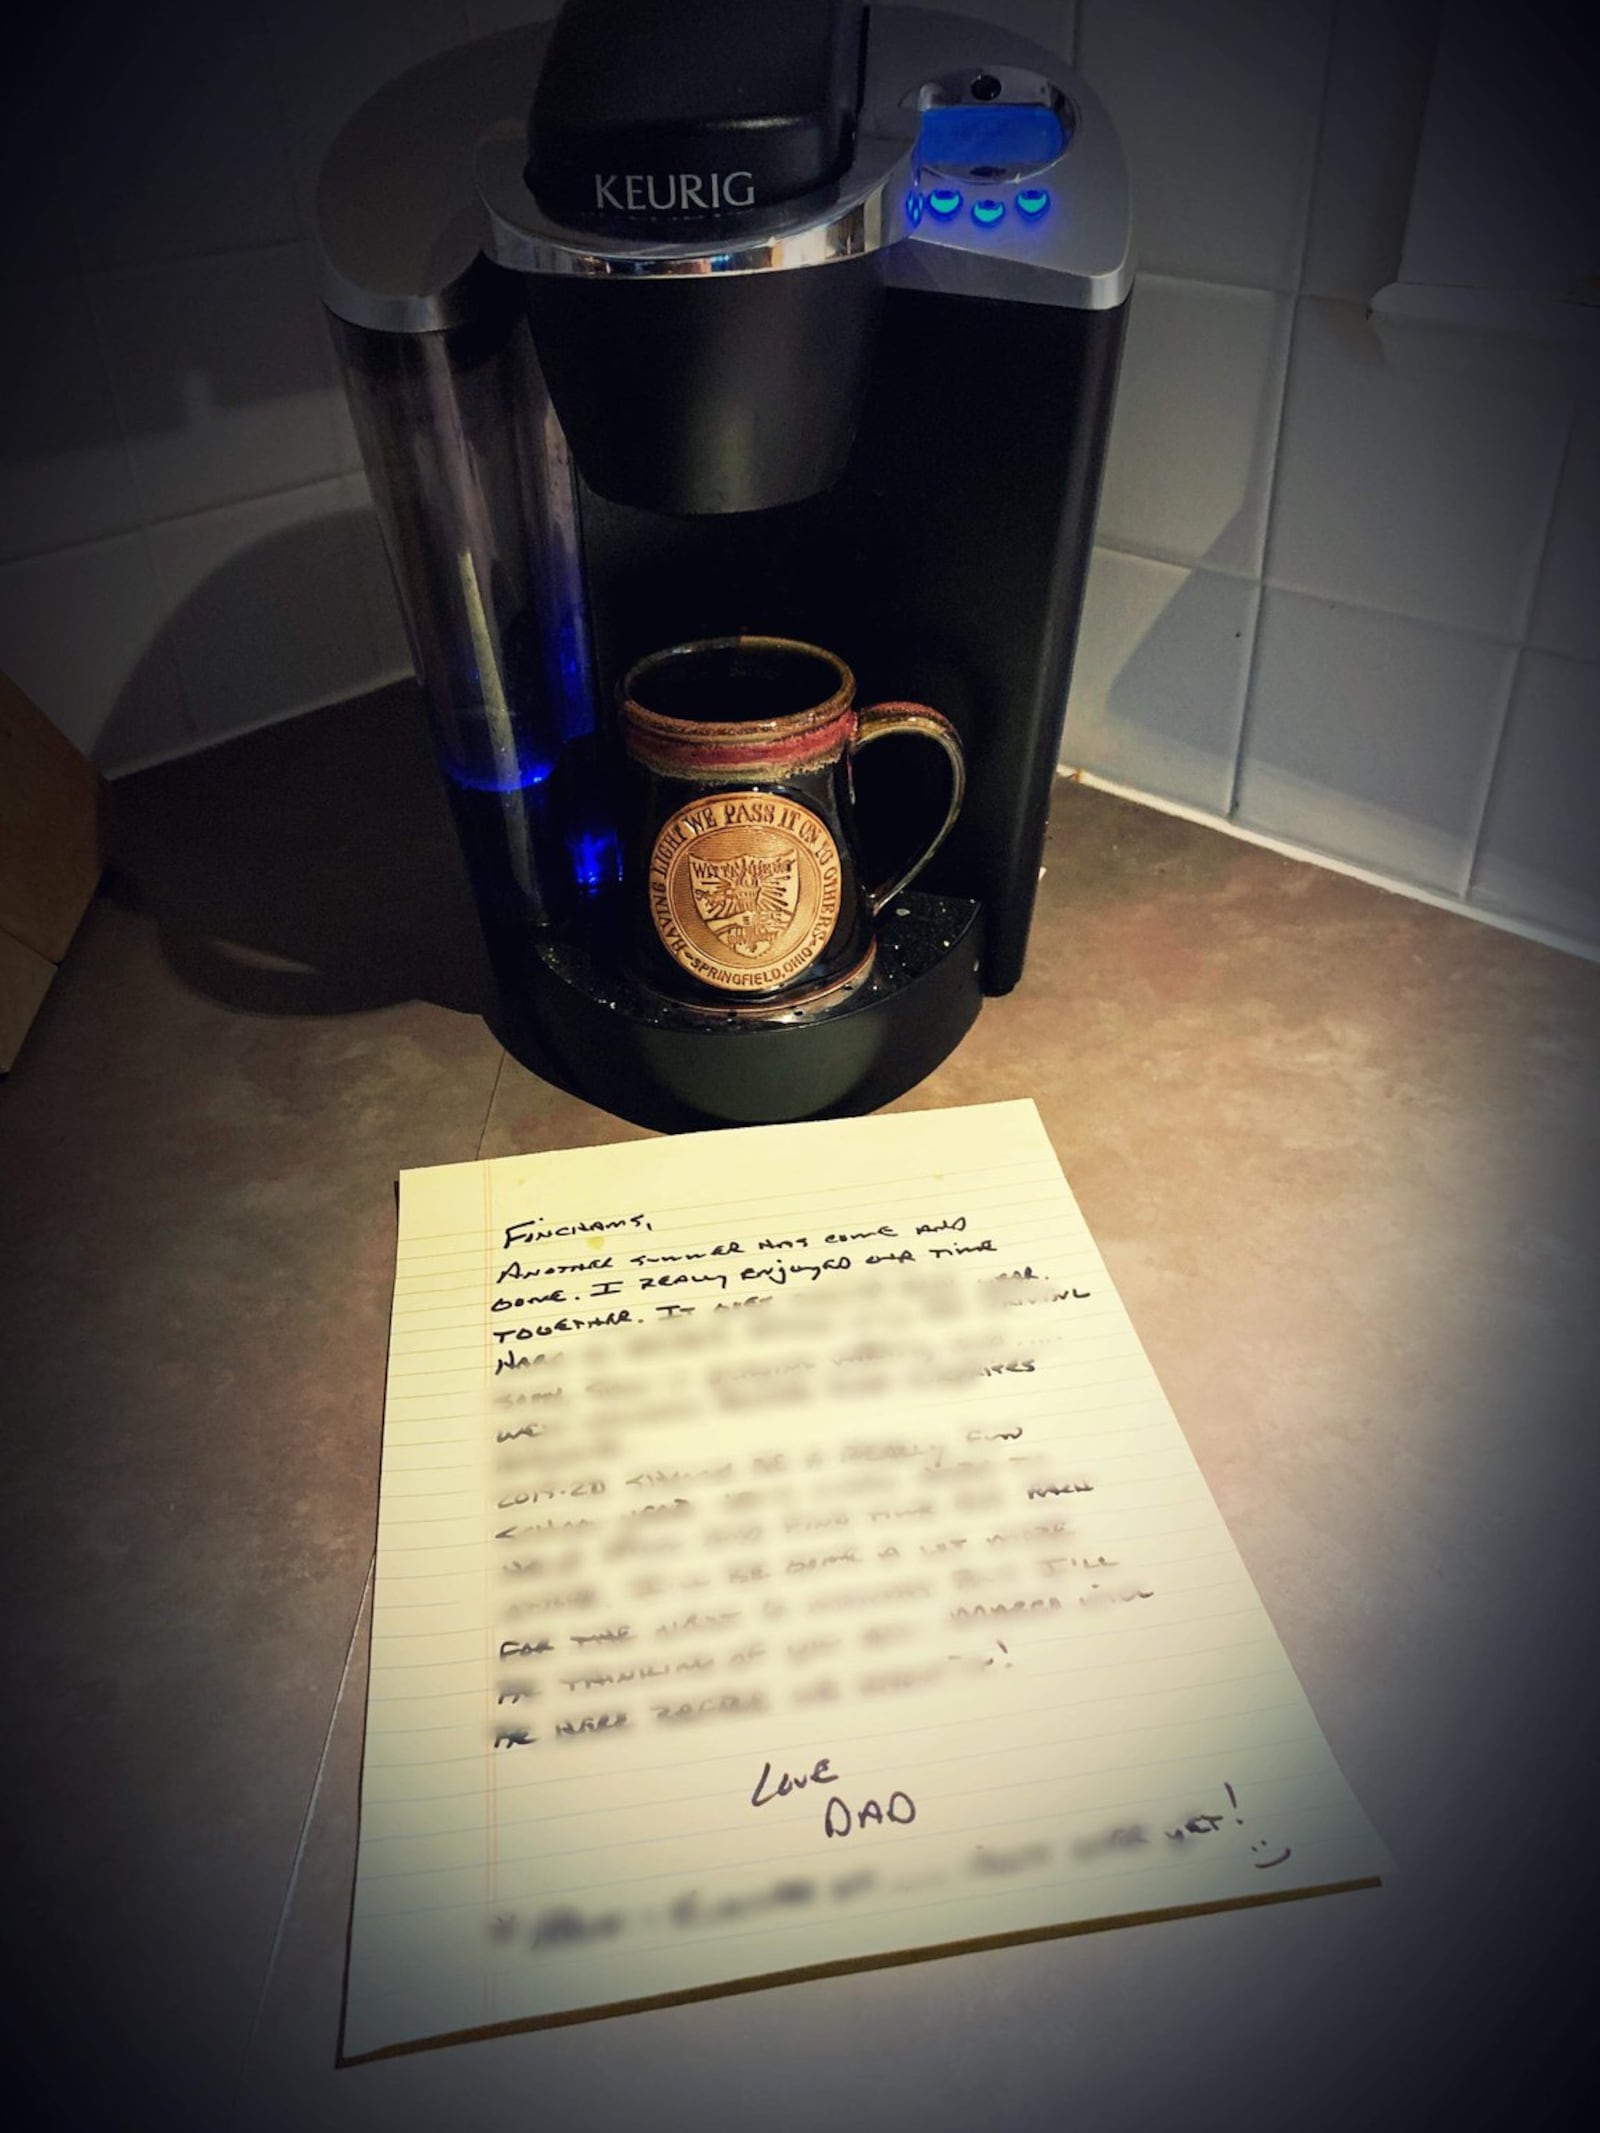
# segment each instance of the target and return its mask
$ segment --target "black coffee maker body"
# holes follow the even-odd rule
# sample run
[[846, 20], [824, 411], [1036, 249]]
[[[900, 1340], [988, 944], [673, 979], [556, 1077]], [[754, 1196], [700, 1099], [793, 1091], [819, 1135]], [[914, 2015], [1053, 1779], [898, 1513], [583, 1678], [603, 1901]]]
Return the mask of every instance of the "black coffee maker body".
[[[959, 1043], [986, 996], [1008, 993], [1023, 971], [1132, 272], [1127, 180], [1115, 131], [1093, 92], [1048, 50], [961, 16], [828, 0], [568, 0], [557, 20], [484, 39], [425, 62], [362, 106], [330, 151], [318, 195], [323, 291], [499, 989], [498, 1030], [529, 1065], [609, 1109], [655, 1127], [755, 1123], [867, 1110], [915, 1084]], [[955, 722], [966, 754], [969, 789], [955, 828], [925, 872], [882, 913], [871, 981], [840, 1001], [758, 1017], [687, 1012], [635, 982], [626, 959], [625, 771], [617, 726], [617, 683], [638, 659], [676, 644], [749, 632], [824, 646], [854, 669], [860, 701], [918, 699]], [[897, 742], [860, 756], [857, 820], [883, 877], [927, 837], [945, 802], [938, 750]]]

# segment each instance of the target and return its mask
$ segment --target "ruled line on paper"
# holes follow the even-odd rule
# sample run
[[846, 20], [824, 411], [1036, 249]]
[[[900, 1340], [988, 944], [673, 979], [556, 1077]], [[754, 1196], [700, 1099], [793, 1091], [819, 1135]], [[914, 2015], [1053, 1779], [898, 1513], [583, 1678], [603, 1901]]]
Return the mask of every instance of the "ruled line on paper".
[[[971, 1179], [991, 1180], [1000, 1170], [1023, 1169], [1049, 1181], [1053, 1187], [1058, 1180], [1052, 1162], [1041, 1162], [1037, 1154], [1000, 1161], [966, 1166], [939, 1166], [939, 1187], [958, 1186]], [[762, 1193], [751, 1195], [725, 1195], [718, 1198], [658, 1204], [653, 1211], [664, 1220], [687, 1213], [703, 1216], [710, 1210], [759, 1209], [765, 1217], [778, 1195]], [[783, 1188], [789, 1196], [822, 1196], [832, 1208], [847, 1204], [853, 1186], [812, 1185], [791, 1181]], [[411, 1244], [442, 1236], [478, 1243], [482, 1232], [468, 1225], [449, 1231], [403, 1235], [399, 1248], [402, 1252]], [[915, 1172], [906, 1172], [892, 1182], [897, 1185], [926, 1182]], [[479, 1165], [444, 1166], [432, 1175], [443, 1181], [443, 1174], [452, 1168], [475, 1172]]]
[[[1164, 1685], [1132, 1691], [1110, 1692], [1097, 1696], [1079, 1696], [1076, 1707], [1080, 1708], [1145, 1701], [1168, 1693]], [[1207, 1675], [1207, 1686], [1213, 1688], [1249, 1680], [1285, 1680], [1276, 1665], [1223, 1674], [1212, 1672]], [[984, 1748], [962, 1748], [945, 1755], [922, 1754], [919, 1759], [923, 1767], [931, 1768], [952, 1762], [988, 1759]], [[869, 1748], [876, 1742], [898, 1742], [902, 1736], [897, 1728], [840, 1736], [852, 1748]], [[391, 1739], [436, 1731], [458, 1731], [461, 1721], [420, 1728], [386, 1727], [375, 1731], [375, 1738]], [[460, 1757], [407, 1759], [404, 1763], [376, 1764], [374, 1768], [442, 1768], [465, 1759]], [[1101, 1728], [1094, 1739], [1162, 1729], [1168, 1722], [1163, 1719], [1141, 1724]], [[1283, 1697], [1265, 1703], [1234, 1706], [1229, 1715], [1234, 1718], [1266, 1715], [1283, 1707]], [[1074, 1732], [1029, 1741], [1030, 1748], [1051, 1748], [1076, 1745], [1082, 1736]], [[638, 1773], [658, 1776], [664, 1771], [685, 1767], [681, 1764], [640, 1762], [636, 1767]], [[1014, 1782], [1038, 1782], [1033, 1778]], [[683, 1804], [683, 1796], [678, 1795], [677, 1804]], [[721, 1797], [727, 1798], [727, 1787]]]

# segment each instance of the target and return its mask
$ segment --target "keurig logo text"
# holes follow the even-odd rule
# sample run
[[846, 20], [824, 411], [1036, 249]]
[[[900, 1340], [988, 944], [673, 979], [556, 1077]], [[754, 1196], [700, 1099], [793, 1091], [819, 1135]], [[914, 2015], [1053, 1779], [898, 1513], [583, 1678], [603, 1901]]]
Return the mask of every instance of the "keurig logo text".
[[676, 962], [706, 985], [737, 992], [771, 991], [795, 980], [817, 959], [835, 928], [841, 904], [841, 868], [838, 850], [826, 824], [807, 808], [773, 793], [733, 792], [709, 796], [669, 815], [654, 843], [648, 875], [649, 910], [659, 939]]
[[598, 210], [612, 209], [624, 212], [715, 212], [725, 208], [740, 209], [755, 204], [753, 173], [747, 170], [724, 173], [595, 173], [595, 205]]

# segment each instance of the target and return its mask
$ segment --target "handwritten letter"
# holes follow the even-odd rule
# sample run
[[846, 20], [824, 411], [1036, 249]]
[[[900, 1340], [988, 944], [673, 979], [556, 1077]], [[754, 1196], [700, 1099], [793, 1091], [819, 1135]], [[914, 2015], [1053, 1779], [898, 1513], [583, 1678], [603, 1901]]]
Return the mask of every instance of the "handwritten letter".
[[1032, 1104], [723, 1132], [414, 1172], [403, 1176], [345, 2054], [920, 1950], [1370, 1882], [1387, 1861], [1341, 1776], [1068, 1190]]

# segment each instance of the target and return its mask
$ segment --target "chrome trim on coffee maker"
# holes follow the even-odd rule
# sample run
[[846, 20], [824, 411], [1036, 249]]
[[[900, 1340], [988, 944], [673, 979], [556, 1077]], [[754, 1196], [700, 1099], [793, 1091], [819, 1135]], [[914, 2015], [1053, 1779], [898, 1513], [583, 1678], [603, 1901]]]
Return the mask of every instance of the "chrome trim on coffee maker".
[[[321, 294], [331, 312], [354, 324], [391, 332], [438, 332], [498, 304], [502, 269], [602, 279], [739, 274], [823, 264], [882, 250], [889, 284], [1079, 309], [1115, 308], [1128, 293], [1134, 266], [1126, 171], [1116, 133], [1096, 95], [1073, 69], [1018, 34], [949, 14], [897, 7], [873, 11], [862, 121], [852, 168], [836, 186], [712, 242], [673, 245], [660, 239], [565, 230], [544, 218], [524, 183], [522, 130], [550, 31], [543, 22], [496, 34], [425, 61], [382, 89], [352, 116], [329, 152], [316, 194]], [[1032, 84], [1028, 100], [1063, 101], [1077, 121], [1054, 177], [1070, 207], [1026, 228], [1014, 213], [996, 230], [981, 230], [964, 214], [945, 224], [919, 209], [916, 134], [923, 109], [948, 104], [980, 55], [997, 80]]]
[[489, 218], [489, 252], [499, 265], [524, 273], [631, 279], [743, 274], [804, 268], [855, 258], [895, 243], [911, 232], [916, 120], [909, 112], [894, 133], [858, 138], [855, 159], [845, 180], [808, 199], [764, 215], [758, 227], [673, 244], [662, 238], [579, 231], [556, 224], [543, 213], [524, 180], [526, 150], [521, 125], [499, 127], [480, 145], [476, 160], [478, 188]]

